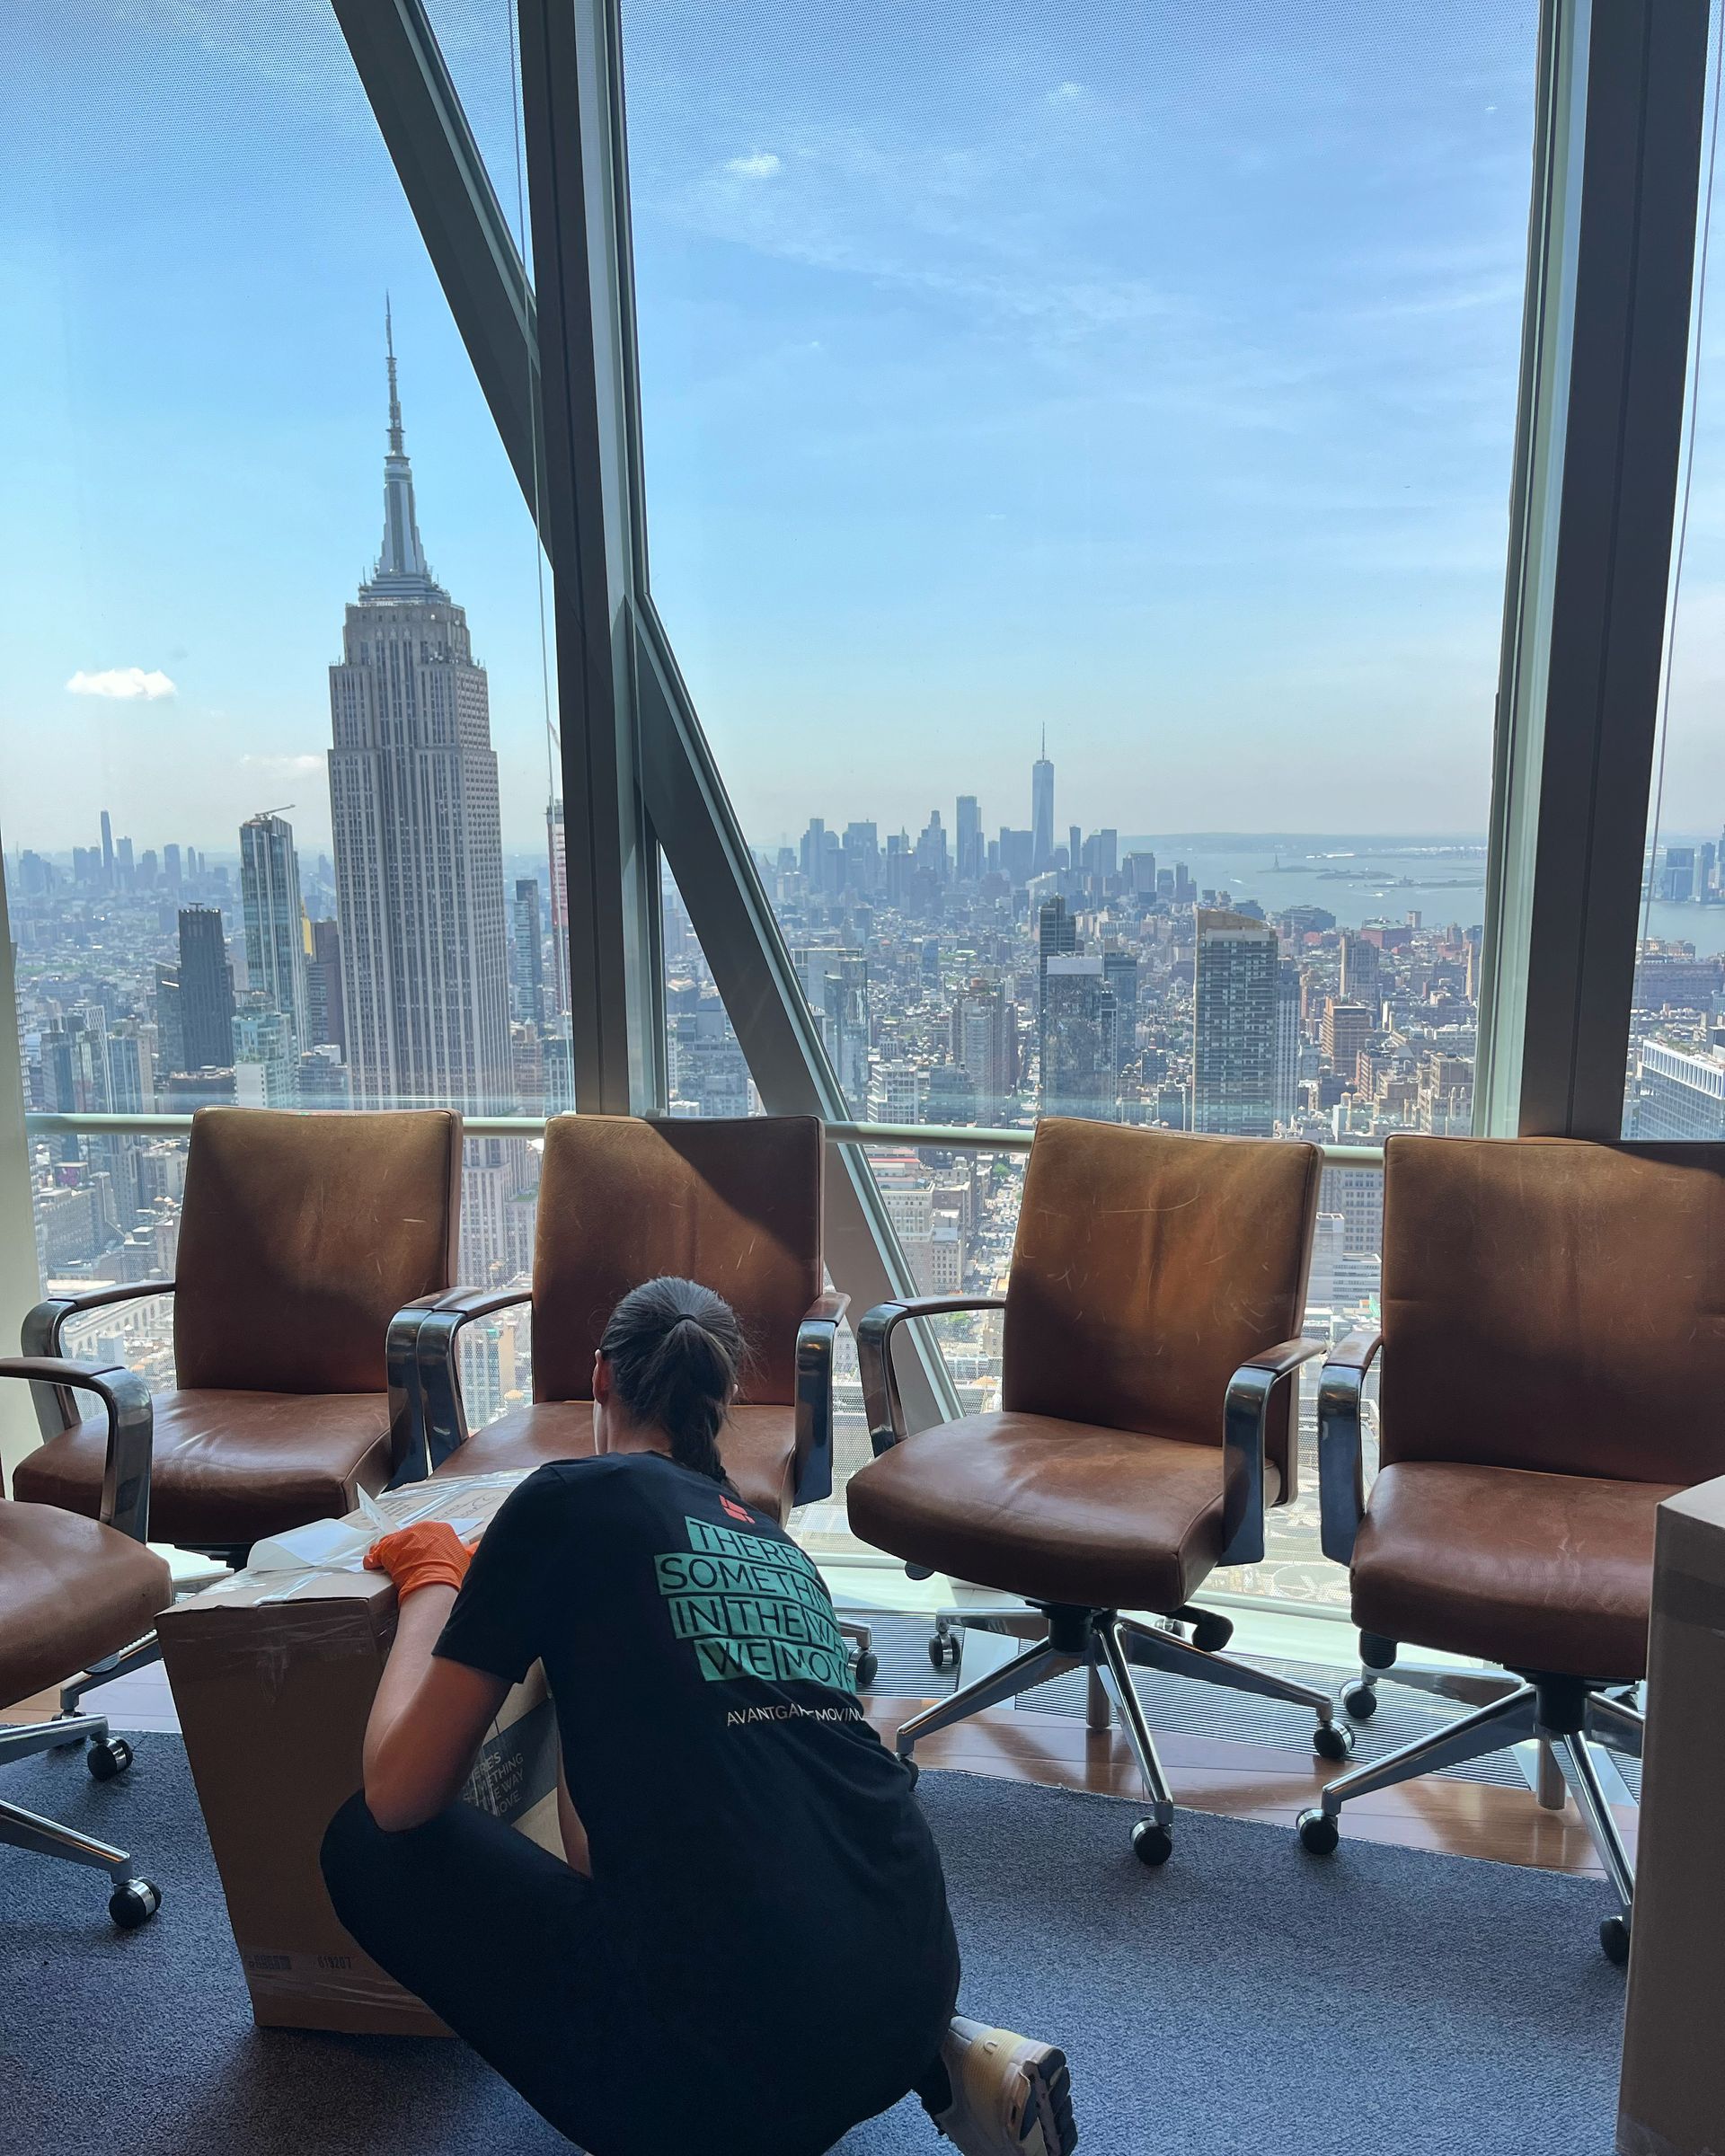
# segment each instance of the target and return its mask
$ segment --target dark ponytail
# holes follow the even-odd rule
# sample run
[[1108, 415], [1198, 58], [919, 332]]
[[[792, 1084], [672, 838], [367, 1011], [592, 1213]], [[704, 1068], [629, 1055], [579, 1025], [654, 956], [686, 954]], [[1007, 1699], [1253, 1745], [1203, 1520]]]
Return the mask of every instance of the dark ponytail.
[[631, 1420], [660, 1427], [669, 1438], [674, 1460], [721, 1483], [727, 1479], [717, 1445], [736, 1386], [744, 1350], [742, 1331], [730, 1307], [720, 1296], [694, 1281], [663, 1276], [633, 1289], [615, 1309], [598, 1346], [610, 1365], [617, 1399]]

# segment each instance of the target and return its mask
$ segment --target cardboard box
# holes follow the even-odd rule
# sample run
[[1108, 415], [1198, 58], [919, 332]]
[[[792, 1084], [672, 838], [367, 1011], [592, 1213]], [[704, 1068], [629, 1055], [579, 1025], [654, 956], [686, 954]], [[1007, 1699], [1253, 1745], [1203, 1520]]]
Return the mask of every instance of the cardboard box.
[[1639, 1847], [1616, 2147], [1622, 2156], [1721, 2156], [1725, 2151], [1725, 2046], [1719, 2037], [1725, 2001], [1725, 1478], [1668, 1500], [1659, 1507]]
[[[318, 1853], [330, 1817], [360, 1785], [364, 1728], [395, 1629], [394, 1586], [380, 1572], [243, 1572], [164, 1613], [158, 1622], [164, 1661], [258, 2024], [370, 2034], [447, 2034], [437, 2018], [360, 1951], [335, 1918], [322, 1881]], [[464, 1794], [548, 1849], [561, 1854], [556, 1798], [557, 1736], [553, 1707], [538, 1667], [506, 1698]], [[447, 1516], [470, 1539], [495, 1512], [519, 1476], [491, 1476], [408, 1489], [379, 1501], [389, 1523]]]

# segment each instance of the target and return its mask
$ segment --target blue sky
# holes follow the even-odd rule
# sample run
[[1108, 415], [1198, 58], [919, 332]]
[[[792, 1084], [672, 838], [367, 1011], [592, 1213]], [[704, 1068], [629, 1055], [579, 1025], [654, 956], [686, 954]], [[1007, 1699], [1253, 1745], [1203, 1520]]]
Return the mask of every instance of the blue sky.
[[[625, 34], [653, 588], [748, 832], [771, 844], [814, 814], [910, 824], [975, 790], [987, 826], [1028, 821], [1028, 766], [1046, 722], [1066, 819], [1137, 829], [1477, 831], [1486, 814], [1529, 181], [1535, 4], [1021, 7], [625, 2]], [[0, 102], [7, 145], [0, 259], [13, 331], [0, 347], [0, 589], [5, 593], [4, 836], [9, 844], [87, 839], [104, 802], [139, 842], [224, 843], [250, 809], [292, 800], [306, 843], [326, 832], [327, 664], [380, 526], [382, 289], [392, 288], [424, 540], [490, 670], [509, 841], [532, 844], [545, 788], [535, 552], [525, 513], [328, 10], [96, 0], [77, 12], [32, 11]], [[446, 0], [432, 9], [506, 204], [514, 204], [504, 0]], [[69, 693], [72, 676], [134, 667], [167, 676], [174, 694], [122, 699]]]

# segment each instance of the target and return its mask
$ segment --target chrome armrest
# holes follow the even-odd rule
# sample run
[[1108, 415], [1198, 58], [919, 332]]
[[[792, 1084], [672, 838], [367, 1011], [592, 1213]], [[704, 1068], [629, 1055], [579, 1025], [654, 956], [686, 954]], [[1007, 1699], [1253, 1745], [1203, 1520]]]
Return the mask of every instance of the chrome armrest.
[[418, 1333], [424, 1317], [438, 1307], [450, 1290], [438, 1290], [416, 1299], [396, 1312], [386, 1330], [386, 1380], [390, 1424], [390, 1458], [394, 1463], [388, 1487], [394, 1489], [424, 1480], [429, 1472], [422, 1393], [417, 1356]]
[[1317, 1413], [1322, 1550], [1327, 1558], [1349, 1565], [1365, 1505], [1361, 1406], [1366, 1376], [1383, 1343], [1381, 1332], [1360, 1332], [1348, 1336], [1329, 1353], [1320, 1380]]
[[[101, 1286], [80, 1293], [49, 1297], [35, 1305], [24, 1318], [21, 1330], [21, 1351], [26, 1358], [61, 1358], [64, 1354], [63, 1333], [67, 1321], [81, 1313], [125, 1302], [172, 1294], [176, 1283], [169, 1280]], [[32, 1399], [44, 1440], [75, 1426], [80, 1418], [67, 1385], [36, 1382], [31, 1386]]]
[[1224, 1417], [1224, 1501], [1222, 1566], [1259, 1563], [1264, 1557], [1264, 1471], [1268, 1420], [1278, 1386], [1295, 1375], [1301, 1365], [1323, 1352], [1323, 1343], [1295, 1338], [1252, 1356], [1234, 1373], [1225, 1393]]
[[793, 1503], [805, 1504], [827, 1498], [832, 1490], [833, 1372], [837, 1329], [850, 1301], [844, 1293], [831, 1292], [820, 1295], [807, 1312], [799, 1327], [796, 1348], [795, 1451], [797, 1475]]
[[[432, 1305], [419, 1317], [414, 1333], [414, 1356], [422, 1425], [426, 1473], [433, 1471], [470, 1436], [460, 1385], [457, 1349], [458, 1333], [468, 1323], [500, 1310], [531, 1302], [530, 1286], [498, 1291], [456, 1289], [432, 1300]], [[396, 1322], [401, 1323], [409, 1313], [402, 1312]]]
[[869, 1312], [856, 1329], [860, 1370], [871, 1447], [877, 1458], [905, 1437], [899, 1390], [891, 1356], [891, 1334], [905, 1321], [951, 1312], [1005, 1308], [1004, 1299], [992, 1296], [933, 1296], [882, 1303]]
[[0, 1377], [16, 1377], [45, 1388], [90, 1391], [100, 1396], [107, 1410], [108, 1433], [99, 1520], [140, 1542], [147, 1542], [154, 1416], [150, 1392], [143, 1379], [119, 1365], [99, 1365], [61, 1357], [27, 1356], [0, 1359]]

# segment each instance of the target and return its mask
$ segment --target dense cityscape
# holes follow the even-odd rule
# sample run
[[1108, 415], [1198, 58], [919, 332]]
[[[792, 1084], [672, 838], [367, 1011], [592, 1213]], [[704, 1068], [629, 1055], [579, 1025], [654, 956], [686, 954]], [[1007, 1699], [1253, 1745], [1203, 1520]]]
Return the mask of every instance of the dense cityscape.
[[[798, 842], [756, 852], [815, 1025], [854, 1117], [895, 1128], [871, 1157], [915, 1280], [924, 1292], [998, 1289], [1009, 1262], [1024, 1155], [965, 1146], [964, 1129], [1025, 1129], [1043, 1112], [1179, 1129], [1374, 1146], [1396, 1129], [1449, 1135], [1471, 1128], [1482, 930], [1445, 912], [1482, 911], [1483, 846], [1470, 841], [1241, 842], [1257, 865], [1221, 880], [1218, 841], [1158, 841], [1057, 821], [1056, 766], [1044, 741], [1011, 821], [986, 829], [979, 794], [933, 810], [917, 835], [813, 817]], [[49, 1114], [180, 1115], [208, 1103], [338, 1109], [447, 1103], [474, 1114], [540, 1118], [572, 1106], [562, 809], [550, 802], [541, 851], [504, 853], [485, 668], [474, 660], [464, 611], [434, 579], [420, 537], [391, 349], [383, 549], [346, 614], [341, 658], [330, 667], [330, 852], [301, 853], [287, 805], [259, 808], [236, 833], [135, 839], [103, 808], [88, 844], [61, 854], [23, 846], [5, 861], [29, 1108]], [[49, 1281], [165, 1279], [173, 1271], [185, 1146], [172, 1135], [37, 1133], [31, 1153], [40, 1270]], [[1725, 1136], [1725, 962], [1685, 941], [1646, 941], [1641, 958], [1625, 1129], [1648, 1137]], [[668, 881], [662, 911], [672, 1114], [739, 1117], [762, 1108], [681, 897]], [[529, 1137], [469, 1138], [463, 1188], [463, 1272], [476, 1286], [525, 1281], [530, 1274], [538, 1149]], [[1324, 1175], [1306, 1322], [1326, 1339], [1375, 1312], [1382, 1184], [1373, 1166], [1332, 1162]], [[469, 1330], [464, 1357], [472, 1419], [489, 1420], [527, 1387], [527, 1319], [508, 1314]], [[1261, 1587], [1296, 1599], [1336, 1590], [1316, 1559], [1310, 1497], [1282, 1512]], [[1650, 893], [1665, 906], [1725, 904], [1725, 843], [1663, 847]], [[942, 1320], [950, 1371], [967, 1406], [987, 1402], [999, 1380], [998, 1321]], [[151, 1302], [102, 1319], [88, 1345], [166, 1375], [165, 1305]], [[844, 1472], [866, 1454], [854, 1357], [841, 1370]], [[839, 1512], [813, 1529], [843, 1537]]]

